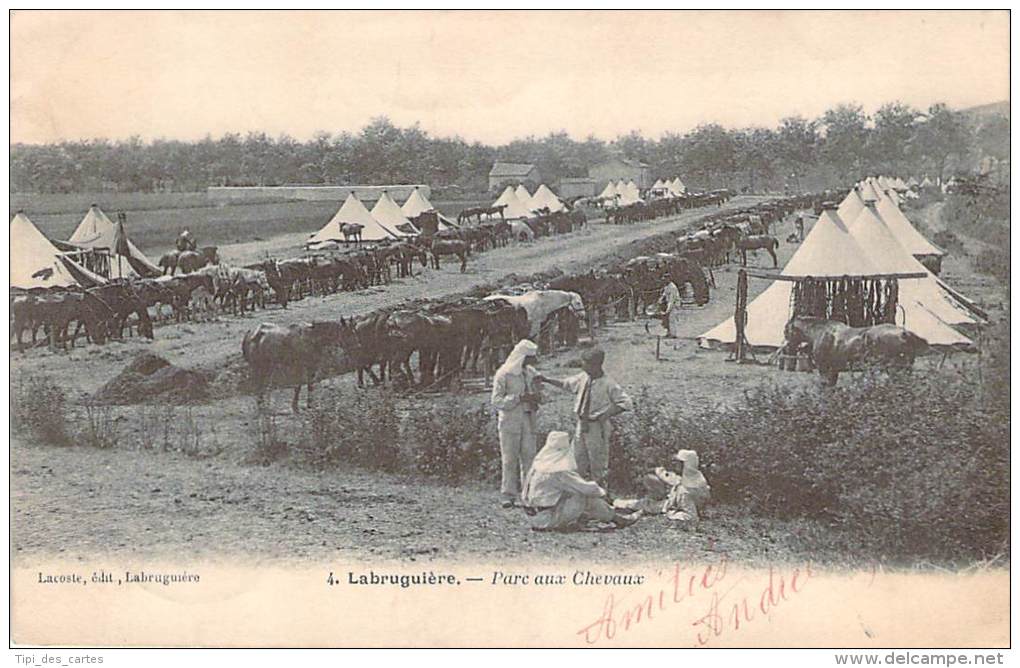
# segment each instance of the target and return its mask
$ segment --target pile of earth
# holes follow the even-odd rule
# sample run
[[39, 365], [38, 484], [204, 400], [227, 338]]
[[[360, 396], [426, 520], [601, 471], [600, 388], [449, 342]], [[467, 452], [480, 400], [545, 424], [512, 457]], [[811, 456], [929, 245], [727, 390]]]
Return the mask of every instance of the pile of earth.
[[203, 400], [208, 397], [209, 377], [203, 373], [175, 366], [163, 358], [152, 354], [144, 353], [136, 357], [125, 369], [94, 393], [93, 400], [98, 404], [123, 405], [145, 403], [155, 399], [172, 404], [185, 404]]

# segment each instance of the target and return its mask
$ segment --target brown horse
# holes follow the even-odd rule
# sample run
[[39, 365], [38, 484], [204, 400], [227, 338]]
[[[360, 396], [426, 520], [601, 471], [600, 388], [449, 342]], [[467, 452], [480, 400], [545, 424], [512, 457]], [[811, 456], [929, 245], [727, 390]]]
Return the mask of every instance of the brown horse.
[[295, 388], [291, 404], [294, 414], [299, 412], [298, 401], [302, 384], [308, 385], [307, 404], [311, 407], [313, 387], [317, 372], [325, 359], [325, 355], [339, 345], [342, 325], [338, 322], [307, 322], [284, 326], [268, 323], [262, 323], [248, 332], [242, 341], [242, 353], [251, 370], [251, 378], [257, 393], [259, 406], [263, 403], [267, 389], [274, 385]]
[[852, 365], [875, 364], [886, 367], [909, 368], [916, 357], [927, 349], [927, 341], [901, 327], [890, 324], [883, 324], [867, 327], [851, 327], [841, 322], [813, 317], [797, 316], [788, 321], [784, 331], [787, 345], [794, 349], [808, 343], [813, 361], [825, 385], [835, 386], [839, 373], [850, 369]]
[[736, 247], [740, 252], [742, 266], [747, 266], [747, 251], [763, 249], [766, 250], [773, 260], [774, 268], [778, 268], [778, 261], [776, 253], [779, 243], [775, 237], [767, 235], [751, 235], [739, 239], [736, 243]]
[[467, 266], [467, 257], [470, 252], [470, 245], [466, 242], [459, 239], [434, 239], [428, 247], [431, 253], [433, 269], [440, 269], [440, 257], [446, 255], [452, 255], [457, 257], [460, 261], [460, 272], [465, 273]]

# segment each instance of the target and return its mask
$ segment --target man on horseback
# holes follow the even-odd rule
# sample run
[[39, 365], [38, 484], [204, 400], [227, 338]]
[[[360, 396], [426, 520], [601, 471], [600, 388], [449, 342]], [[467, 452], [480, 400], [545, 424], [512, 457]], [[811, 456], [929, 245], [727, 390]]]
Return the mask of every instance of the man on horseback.
[[179, 252], [192, 251], [197, 251], [197, 242], [193, 237], [188, 229], [181, 232], [176, 241], [176, 247]]
[[574, 445], [574, 450], [579, 472], [582, 477], [596, 482], [605, 490], [608, 476], [609, 445], [612, 431], [611, 418], [634, 408], [632, 400], [617, 383], [604, 374], [603, 367], [605, 353], [600, 349], [594, 348], [585, 352], [582, 358], [584, 372], [564, 379], [556, 379], [541, 375], [537, 376], [538, 380], [575, 393], [574, 412], [578, 419]]

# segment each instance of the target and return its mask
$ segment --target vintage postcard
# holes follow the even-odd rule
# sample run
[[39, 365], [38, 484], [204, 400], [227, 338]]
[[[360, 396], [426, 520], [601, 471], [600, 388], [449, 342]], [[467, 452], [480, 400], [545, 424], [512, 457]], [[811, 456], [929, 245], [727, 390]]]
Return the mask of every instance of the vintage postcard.
[[1010, 17], [1008, 11], [16, 11], [11, 11], [9, 193], [11, 645], [29, 647], [266, 647], [827, 648], [844, 664], [853, 648], [881, 663], [1001, 663], [1010, 643]]

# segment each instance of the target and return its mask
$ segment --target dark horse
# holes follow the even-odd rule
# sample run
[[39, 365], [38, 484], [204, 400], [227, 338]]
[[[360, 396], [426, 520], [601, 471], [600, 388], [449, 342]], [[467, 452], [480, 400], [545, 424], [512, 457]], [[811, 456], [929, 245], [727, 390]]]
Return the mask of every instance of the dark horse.
[[754, 250], [763, 249], [767, 251], [773, 260], [774, 268], [778, 268], [778, 261], [776, 253], [779, 243], [775, 237], [767, 235], [752, 235], [739, 239], [736, 243], [736, 248], [741, 252], [741, 262], [742, 266], [747, 266], [747, 251]]
[[850, 369], [853, 365], [876, 364], [885, 367], [908, 368], [912, 365], [916, 356], [924, 352], [928, 345], [926, 340], [901, 327], [890, 324], [883, 324], [867, 327], [851, 327], [841, 322], [813, 317], [797, 316], [788, 321], [784, 332], [788, 347], [795, 350], [805, 343], [809, 346], [812, 359], [821, 376], [824, 385], [835, 386], [839, 373]]
[[308, 387], [307, 403], [311, 406], [313, 386], [318, 371], [327, 357], [340, 343], [342, 325], [338, 322], [305, 322], [285, 326], [267, 323], [262, 323], [248, 332], [242, 342], [242, 353], [251, 370], [251, 380], [256, 392], [259, 405], [263, 405], [266, 391], [273, 385], [295, 388], [291, 405], [294, 413], [298, 412], [298, 399], [302, 384]]
[[452, 255], [457, 257], [460, 261], [460, 272], [465, 273], [467, 266], [467, 257], [470, 252], [470, 245], [465, 241], [458, 239], [439, 239], [437, 238], [432, 240], [428, 247], [431, 252], [433, 268], [440, 269], [440, 256], [447, 255]]

